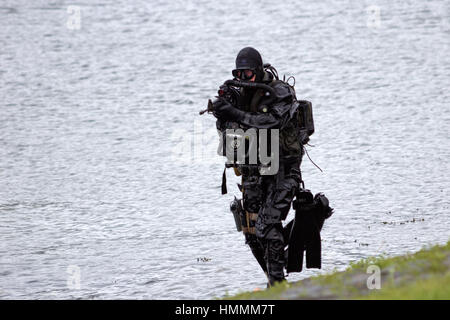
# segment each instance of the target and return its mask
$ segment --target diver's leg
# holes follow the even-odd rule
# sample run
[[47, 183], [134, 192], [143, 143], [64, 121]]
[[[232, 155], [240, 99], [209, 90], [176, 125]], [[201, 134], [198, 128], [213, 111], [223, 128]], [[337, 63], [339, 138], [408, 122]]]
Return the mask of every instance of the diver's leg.
[[255, 234], [255, 225], [257, 218], [257, 214], [261, 206], [261, 189], [259, 176], [255, 174], [256, 175], [244, 175], [243, 178], [242, 188], [243, 196], [243, 206], [244, 212], [242, 212], [241, 219], [243, 228], [243, 232], [245, 236], [245, 241], [249, 246], [255, 258], [267, 276], [267, 269], [264, 257], [264, 251]]
[[301, 180], [299, 168], [294, 163], [294, 166], [283, 164], [277, 174], [273, 176], [266, 176], [263, 181], [262, 186], [265, 194], [267, 195], [259, 213], [255, 232], [258, 239], [263, 247], [270, 285], [280, 281], [284, 280], [284, 275], [285, 259], [284, 246], [285, 240], [283, 234], [283, 229], [281, 221], [285, 219], [289, 211], [297, 189]]
[[264, 257], [264, 252], [263, 248], [259, 242], [254, 234], [245, 234], [246, 244], [248, 244], [253, 254], [263, 271], [267, 274], [267, 268], [266, 263]]
[[268, 233], [265, 237], [259, 239], [264, 251], [264, 258], [266, 265], [269, 283], [269, 286], [273, 285], [274, 283], [283, 281], [285, 279], [284, 274], [285, 261], [284, 252], [284, 244], [282, 232], [280, 232], [281, 224], [279, 226], [277, 225], [272, 226]]

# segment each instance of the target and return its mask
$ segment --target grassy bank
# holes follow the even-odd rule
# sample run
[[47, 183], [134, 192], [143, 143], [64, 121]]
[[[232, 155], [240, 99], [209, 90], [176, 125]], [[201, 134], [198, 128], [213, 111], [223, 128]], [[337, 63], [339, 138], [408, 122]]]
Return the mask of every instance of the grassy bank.
[[[450, 240], [446, 245], [427, 248], [415, 253], [390, 258], [382, 257], [369, 258], [353, 264], [345, 271], [322, 275], [291, 283], [283, 283], [266, 290], [240, 293], [239, 295], [224, 297], [228, 299], [450, 299]], [[368, 286], [377, 287], [377, 274], [379, 274], [379, 288], [368, 289]]]

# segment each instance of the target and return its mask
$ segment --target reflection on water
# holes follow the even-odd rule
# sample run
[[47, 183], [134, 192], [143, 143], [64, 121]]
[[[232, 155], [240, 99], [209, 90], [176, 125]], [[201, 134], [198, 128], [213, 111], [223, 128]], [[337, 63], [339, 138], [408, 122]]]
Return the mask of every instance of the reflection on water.
[[[233, 1], [221, 7], [213, 2], [165, 2], [127, 1], [77, 2], [80, 12], [79, 28], [68, 28], [68, 19], [75, 17], [65, 1], [3, 1], [0, 10], [0, 181], [0, 298], [72, 298], [95, 299], [126, 298], [210, 298], [266, 285], [264, 277], [236, 228], [227, 206], [233, 195], [220, 196], [222, 159], [215, 154], [214, 117], [197, 115], [224, 80], [228, 79], [238, 50], [252, 44], [283, 74], [296, 76], [297, 97], [313, 101], [316, 130], [308, 153], [325, 170], [322, 174], [305, 158], [302, 165], [306, 185], [315, 192], [326, 192], [337, 211], [323, 229], [323, 270], [312, 270], [288, 276], [291, 281], [337, 268], [342, 269], [352, 261], [380, 253], [394, 255], [417, 250], [425, 245], [446, 242], [449, 237], [449, 132], [450, 118], [449, 4], [445, 1], [393, 3], [389, 1], [359, 2], [288, 3]], [[79, 290], [73, 287], [74, 270], [79, 270]], [[185, 141], [192, 142], [194, 150], [179, 149]], [[229, 190], [237, 191], [233, 178], [229, 174]]]

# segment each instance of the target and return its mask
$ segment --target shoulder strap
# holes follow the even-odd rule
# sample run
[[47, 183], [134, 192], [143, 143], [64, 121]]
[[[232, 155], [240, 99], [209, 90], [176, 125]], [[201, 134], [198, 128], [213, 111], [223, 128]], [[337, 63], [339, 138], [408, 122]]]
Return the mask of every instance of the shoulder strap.
[[227, 194], [226, 177], [226, 169], [227, 169], [225, 165], [222, 177], [222, 183], [221, 187], [222, 195]]

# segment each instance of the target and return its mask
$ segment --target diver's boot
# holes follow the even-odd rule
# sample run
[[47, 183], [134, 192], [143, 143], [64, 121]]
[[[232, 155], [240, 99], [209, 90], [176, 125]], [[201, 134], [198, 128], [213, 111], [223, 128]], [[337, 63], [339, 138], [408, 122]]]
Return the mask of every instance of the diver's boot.
[[284, 270], [285, 264], [285, 258], [283, 242], [279, 240], [269, 240], [265, 243], [267, 244], [266, 252], [267, 268], [268, 272], [269, 284], [271, 286], [278, 282], [281, 282], [285, 280]]
[[251, 234], [246, 234], [246, 242], [249, 246], [255, 258], [262, 269], [267, 276], [267, 268], [266, 263], [264, 257], [264, 252], [263, 248], [260, 243], [257, 239], [255, 235]]

